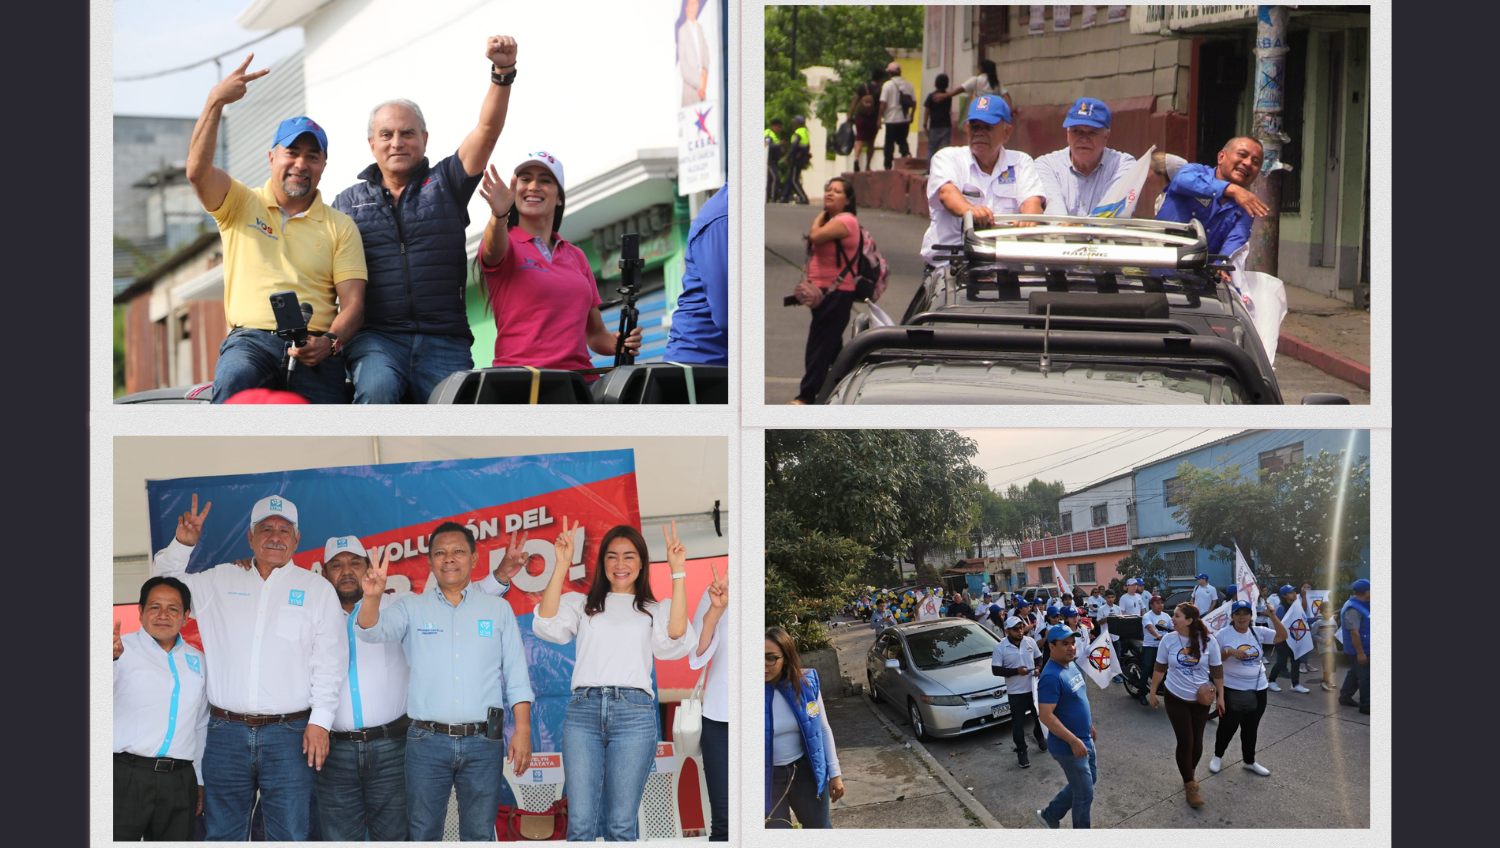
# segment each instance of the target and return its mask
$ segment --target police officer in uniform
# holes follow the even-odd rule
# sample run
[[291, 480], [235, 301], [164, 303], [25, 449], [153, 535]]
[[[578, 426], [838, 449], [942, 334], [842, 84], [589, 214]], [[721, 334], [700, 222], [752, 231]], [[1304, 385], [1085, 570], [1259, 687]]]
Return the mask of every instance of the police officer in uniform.
[[797, 116], [792, 119], [793, 130], [790, 135], [790, 147], [786, 155], [787, 167], [781, 191], [780, 202], [791, 203], [795, 194], [797, 204], [805, 205], [809, 202], [801, 181], [801, 172], [811, 163], [810, 136], [803, 117]]
[[765, 130], [764, 140], [767, 156], [766, 203], [777, 202], [778, 196], [780, 162], [784, 152], [781, 135], [783, 126], [782, 122], [779, 118], [771, 121], [770, 126]]
[[[1340, 618], [1344, 651], [1353, 660], [1340, 690], [1339, 703], [1346, 706], [1357, 706], [1362, 714], [1369, 715], [1369, 689], [1370, 679], [1368, 654], [1370, 646], [1370, 582], [1366, 579], [1358, 579], [1351, 586], [1352, 594], [1341, 609]], [[1357, 688], [1359, 696], [1358, 703], [1352, 699]]]

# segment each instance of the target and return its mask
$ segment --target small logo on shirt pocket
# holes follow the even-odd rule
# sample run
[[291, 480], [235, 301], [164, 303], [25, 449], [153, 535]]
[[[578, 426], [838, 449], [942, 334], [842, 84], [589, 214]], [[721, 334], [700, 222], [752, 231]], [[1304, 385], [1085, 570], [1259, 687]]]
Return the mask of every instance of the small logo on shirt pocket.
[[1013, 184], [1016, 182], [1015, 165], [1010, 165], [1003, 173], [999, 175], [998, 184]]
[[200, 661], [198, 657], [190, 654], [185, 657], [188, 668], [196, 674], [201, 675]]
[[305, 590], [290, 590], [288, 604], [300, 607], [304, 605], [305, 595]]
[[492, 639], [493, 633], [493, 625], [492, 620], [478, 620], [478, 636]]

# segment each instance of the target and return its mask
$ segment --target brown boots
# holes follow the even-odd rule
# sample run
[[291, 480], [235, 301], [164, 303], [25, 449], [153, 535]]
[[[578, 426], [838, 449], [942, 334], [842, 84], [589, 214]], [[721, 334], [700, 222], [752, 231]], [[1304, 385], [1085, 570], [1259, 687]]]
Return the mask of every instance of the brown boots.
[[1195, 780], [1185, 783], [1185, 791], [1187, 803], [1195, 809], [1202, 807], [1205, 802], [1199, 792], [1199, 783]]

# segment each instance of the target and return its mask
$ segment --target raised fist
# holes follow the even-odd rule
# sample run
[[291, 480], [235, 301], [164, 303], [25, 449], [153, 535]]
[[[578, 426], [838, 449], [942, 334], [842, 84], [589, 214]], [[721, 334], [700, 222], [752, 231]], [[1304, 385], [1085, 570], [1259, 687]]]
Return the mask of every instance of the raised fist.
[[486, 50], [486, 56], [497, 68], [506, 69], [511, 65], [515, 64], [517, 52], [517, 45], [515, 39], [509, 36], [491, 36], [487, 39]]

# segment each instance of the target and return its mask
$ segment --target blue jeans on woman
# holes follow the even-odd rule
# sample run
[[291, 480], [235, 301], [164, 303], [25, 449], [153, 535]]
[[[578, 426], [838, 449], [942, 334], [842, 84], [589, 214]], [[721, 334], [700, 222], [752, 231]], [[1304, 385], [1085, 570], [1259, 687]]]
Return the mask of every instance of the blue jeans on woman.
[[701, 741], [705, 781], [707, 785], [711, 812], [711, 826], [710, 841], [727, 841], [728, 823], [728, 723], [714, 720], [703, 717]]
[[658, 740], [657, 699], [651, 692], [631, 687], [591, 687], [574, 689], [567, 709], [561, 748], [566, 775], [569, 815], [567, 840], [591, 841], [601, 834], [605, 841], [636, 841], [638, 837], [638, 810], [653, 763]]
[[494, 841], [507, 747], [505, 739], [491, 740], [483, 734], [458, 737], [421, 729], [414, 724], [407, 731], [405, 767], [406, 803], [409, 820], [409, 838], [413, 841], [441, 841], [451, 790], [457, 790], [460, 841]]
[[202, 766], [206, 836], [207, 841], [245, 841], [250, 838], [252, 813], [256, 807], [256, 793], [259, 789], [267, 841], [308, 841], [311, 829], [309, 796], [314, 790], [314, 772], [301, 745], [308, 722], [307, 718], [255, 727], [225, 719], [211, 718], [208, 726]]
[[350, 378], [354, 385], [354, 403], [361, 404], [427, 403], [435, 387], [453, 373], [473, 369], [470, 340], [455, 336], [413, 333], [392, 333], [371, 329], [362, 329], [348, 342], [344, 352]]
[[1042, 816], [1050, 822], [1060, 822], [1063, 816], [1071, 810], [1073, 829], [1087, 829], [1091, 827], [1091, 805], [1094, 795], [1094, 784], [1097, 779], [1096, 753], [1092, 739], [1083, 739], [1089, 755], [1085, 758], [1075, 757], [1070, 748], [1064, 747], [1062, 751], [1048, 749], [1062, 768], [1068, 783], [1052, 800], [1042, 812]]
[[405, 763], [406, 738], [398, 736], [367, 741], [331, 739], [328, 755], [316, 777], [318, 807], [322, 838], [326, 841], [377, 841], [405, 841], [409, 835], [406, 810]]

